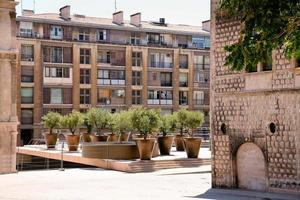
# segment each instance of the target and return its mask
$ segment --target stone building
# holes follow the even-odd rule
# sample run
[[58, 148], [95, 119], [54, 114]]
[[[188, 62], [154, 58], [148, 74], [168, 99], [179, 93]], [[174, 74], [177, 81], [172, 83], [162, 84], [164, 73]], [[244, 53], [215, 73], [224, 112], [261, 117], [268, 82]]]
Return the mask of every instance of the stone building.
[[[74, 109], [84, 112], [91, 106], [104, 108], [113, 112], [132, 107], [146, 106], [152, 108], [160, 108], [163, 113], [169, 113], [180, 108], [203, 111], [206, 116], [206, 121], [201, 130], [209, 130], [209, 73], [210, 63], [209, 59], [210, 33], [198, 26], [168, 24], [163, 17], [157, 22], [147, 22], [141, 20], [141, 13], [132, 14], [129, 21], [123, 19], [123, 12], [115, 12], [112, 19], [98, 18], [74, 14], [70, 15], [70, 6], [66, 6], [60, 9], [59, 14], [54, 13], [36, 14], [29, 10], [24, 10], [22, 16], [17, 17], [17, 43], [20, 50], [20, 65], [18, 69], [20, 94], [18, 98], [18, 115], [21, 123], [20, 128], [19, 144], [26, 144], [33, 138], [39, 138], [41, 134], [41, 116], [50, 111], [55, 111], [65, 114]], [[205, 29], [210, 28], [205, 21]]]
[[16, 3], [12, 0], [1, 0], [0, 3], [0, 174], [5, 173], [16, 172], [16, 142], [18, 132], [17, 131], [18, 120], [16, 110], [16, 88], [17, 80], [16, 82], [17, 59], [16, 40], [15, 31], [16, 27], [15, 18], [16, 17], [15, 8]]
[[213, 160], [212, 171], [212, 187], [241, 188], [266, 191], [300, 192], [300, 89], [300, 59], [285, 59], [282, 50], [278, 49], [272, 52], [272, 63], [259, 64], [254, 72], [233, 72], [224, 66], [225, 56], [224, 46], [231, 44], [238, 40], [241, 24], [236, 20], [224, 19], [216, 10], [217, 0], [212, 0], [211, 39], [212, 44], [211, 55], [211, 127]]

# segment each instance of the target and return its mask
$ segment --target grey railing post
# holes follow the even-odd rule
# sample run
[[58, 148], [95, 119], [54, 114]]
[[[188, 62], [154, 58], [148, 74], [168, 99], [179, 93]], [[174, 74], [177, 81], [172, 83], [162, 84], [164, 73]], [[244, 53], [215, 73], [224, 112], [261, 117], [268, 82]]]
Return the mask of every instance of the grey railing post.
[[62, 142], [61, 153], [61, 159], [59, 171], [64, 171], [63, 164], [63, 153], [64, 145], [64, 141]]

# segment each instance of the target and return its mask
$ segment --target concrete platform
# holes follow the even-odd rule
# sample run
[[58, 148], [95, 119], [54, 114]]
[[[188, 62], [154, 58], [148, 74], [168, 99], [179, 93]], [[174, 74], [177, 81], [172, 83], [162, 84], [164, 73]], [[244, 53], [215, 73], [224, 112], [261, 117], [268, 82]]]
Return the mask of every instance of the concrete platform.
[[206, 148], [201, 148], [198, 159], [190, 159], [186, 158], [185, 152], [178, 152], [173, 149], [170, 156], [160, 156], [156, 157], [149, 161], [142, 161], [138, 159], [126, 160], [104, 159], [92, 158], [88, 158], [82, 157], [81, 149], [77, 152], [69, 152], [65, 147], [62, 151], [60, 146], [56, 149], [50, 150], [46, 149], [46, 145], [30, 145], [22, 147], [17, 147], [17, 155], [33, 156], [57, 160], [61, 160], [69, 162], [87, 165], [105, 169], [117, 170], [118, 171], [135, 173], [140, 172], [150, 172], [159, 170], [164, 169], [179, 168], [186, 167], [198, 167], [202, 165], [210, 165], [210, 151]]

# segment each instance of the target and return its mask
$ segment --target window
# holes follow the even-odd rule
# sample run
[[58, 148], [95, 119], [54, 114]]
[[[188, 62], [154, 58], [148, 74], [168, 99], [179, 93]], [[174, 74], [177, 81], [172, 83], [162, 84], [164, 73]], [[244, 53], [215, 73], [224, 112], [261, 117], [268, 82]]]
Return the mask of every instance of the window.
[[132, 93], [132, 104], [137, 105], [141, 104], [141, 91], [139, 90], [133, 90]]
[[72, 48], [70, 47], [55, 47], [45, 46], [47, 47], [43, 47], [43, 60], [44, 62], [59, 63], [72, 63], [73, 58], [72, 53]]
[[140, 39], [141, 41], [140, 37], [140, 34], [138, 33], [131, 33], [131, 44], [136, 45], [140, 45]]
[[186, 91], [179, 91], [179, 105], [188, 105], [188, 92]]
[[141, 52], [132, 52], [132, 66], [141, 66], [141, 62], [142, 54]]
[[108, 63], [112, 62], [110, 60], [111, 56], [109, 51], [105, 52], [107, 51], [98, 51], [98, 63]]
[[188, 69], [188, 55], [180, 55], [179, 60], [180, 58], [180, 63], [179, 64], [181, 69]]
[[63, 56], [62, 52], [62, 48], [60, 47], [54, 47], [50, 49], [52, 50], [51, 53], [51, 61], [54, 63], [62, 63], [62, 54]]
[[80, 89], [80, 104], [90, 104], [90, 89]]
[[97, 82], [98, 85], [124, 85], [125, 83], [125, 71], [119, 70], [98, 70], [97, 79], [98, 79]]
[[195, 48], [202, 49], [209, 49], [210, 47], [210, 38], [205, 36], [193, 36], [192, 39], [192, 43]]
[[193, 96], [193, 101], [194, 105], [203, 105], [204, 103], [204, 92], [202, 91], [194, 91]]
[[90, 34], [89, 30], [84, 29], [80, 29], [79, 31], [78, 40], [81, 41], [89, 41], [90, 39]]
[[272, 69], [272, 53], [266, 53], [264, 56], [264, 60], [261, 62], [262, 66], [262, 71], [271, 71]]
[[58, 78], [70, 78], [70, 69], [66, 67], [45, 67], [45, 77]]
[[97, 36], [97, 40], [100, 41], [106, 41], [107, 37], [107, 33], [106, 30], [99, 30]]
[[21, 103], [24, 104], [32, 104], [33, 102], [33, 88], [21, 88]]
[[91, 50], [89, 49], [80, 49], [80, 64], [90, 64], [90, 60]]
[[168, 105], [172, 105], [172, 100], [173, 98], [172, 91], [163, 91], [149, 90], [148, 93], [148, 104], [153, 105]]
[[29, 124], [27, 125], [33, 124], [33, 109], [21, 109], [21, 124]]
[[117, 71], [110, 71], [110, 79], [120, 80], [124, 80], [125, 78], [125, 72], [120, 70], [115, 70]]
[[25, 82], [30, 83], [34, 82], [34, 72], [33, 67], [29, 66], [21, 66], [21, 82]]
[[165, 86], [169, 87], [172, 86], [172, 73], [168, 73], [162, 72], [160, 74], [161, 86]]
[[199, 72], [200, 71], [195, 71], [194, 74], [194, 83], [203, 83], [201, 84], [206, 83], [208, 83], [210, 78], [209, 75], [209, 73]]
[[33, 45], [21, 45], [21, 60], [24, 61], [33, 61], [34, 59], [34, 49]]
[[59, 26], [51, 26], [50, 35], [50, 39], [62, 39], [63, 35], [63, 31], [61, 27]]
[[107, 105], [111, 104], [110, 94], [110, 90], [108, 89], [98, 89], [98, 99], [97, 97], [98, 104], [102, 104]]
[[125, 90], [112, 90], [112, 92], [111, 97], [118, 98], [124, 98], [125, 96]]
[[80, 84], [90, 84], [90, 69], [80, 69]]
[[62, 98], [62, 89], [60, 88], [51, 88], [50, 91], [50, 104], [61, 104], [63, 103]]
[[98, 79], [109, 79], [109, 70], [98, 70]]
[[179, 86], [182, 87], [188, 87], [188, 74], [186, 73], [180, 73], [179, 76]]
[[137, 71], [133, 71], [132, 74], [132, 85], [141, 85], [141, 72]]
[[34, 35], [32, 29], [33, 23], [31, 22], [20, 22], [20, 28], [19, 32], [21, 37], [33, 37]]
[[208, 55], [207, 56], [205, 55], [195, 55], [194, 58], [194, 68], [199, 70], [208, 69], [210, 68], [210, 59]]
[[149, 33], [148, 35], [147, 33], [148, 43], [149, 44], [162, 44], [164, 40], [163, 36], [160, 36], [160, 34], [153, 33]]

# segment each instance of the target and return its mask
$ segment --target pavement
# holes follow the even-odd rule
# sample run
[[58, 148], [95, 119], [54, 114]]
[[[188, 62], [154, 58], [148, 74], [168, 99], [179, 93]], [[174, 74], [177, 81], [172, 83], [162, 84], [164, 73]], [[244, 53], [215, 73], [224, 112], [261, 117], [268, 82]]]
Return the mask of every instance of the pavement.
[[51, 170], [26, 171], [13, 174], [0, 175], [0, 200], [99, 200], [124, 200], [128, 199], [133, 200], [158, 200], [162, 199], [167, 200], [171, 199], [174, 200], [211, 199], [220, 200], [243, 200], [254, 199], [265, 200], [269, 199], [280, 200], [290, 200], [299, 199], [298, 196], [253, 192], [238, 190], [231, 190], [211, 189], [211, 169], [209, 165], [193, 168], [186, 168], [162, 170], [149, 173], [128, 173], [92, 168], [86, 168], [66, 169], [65, 171]]

